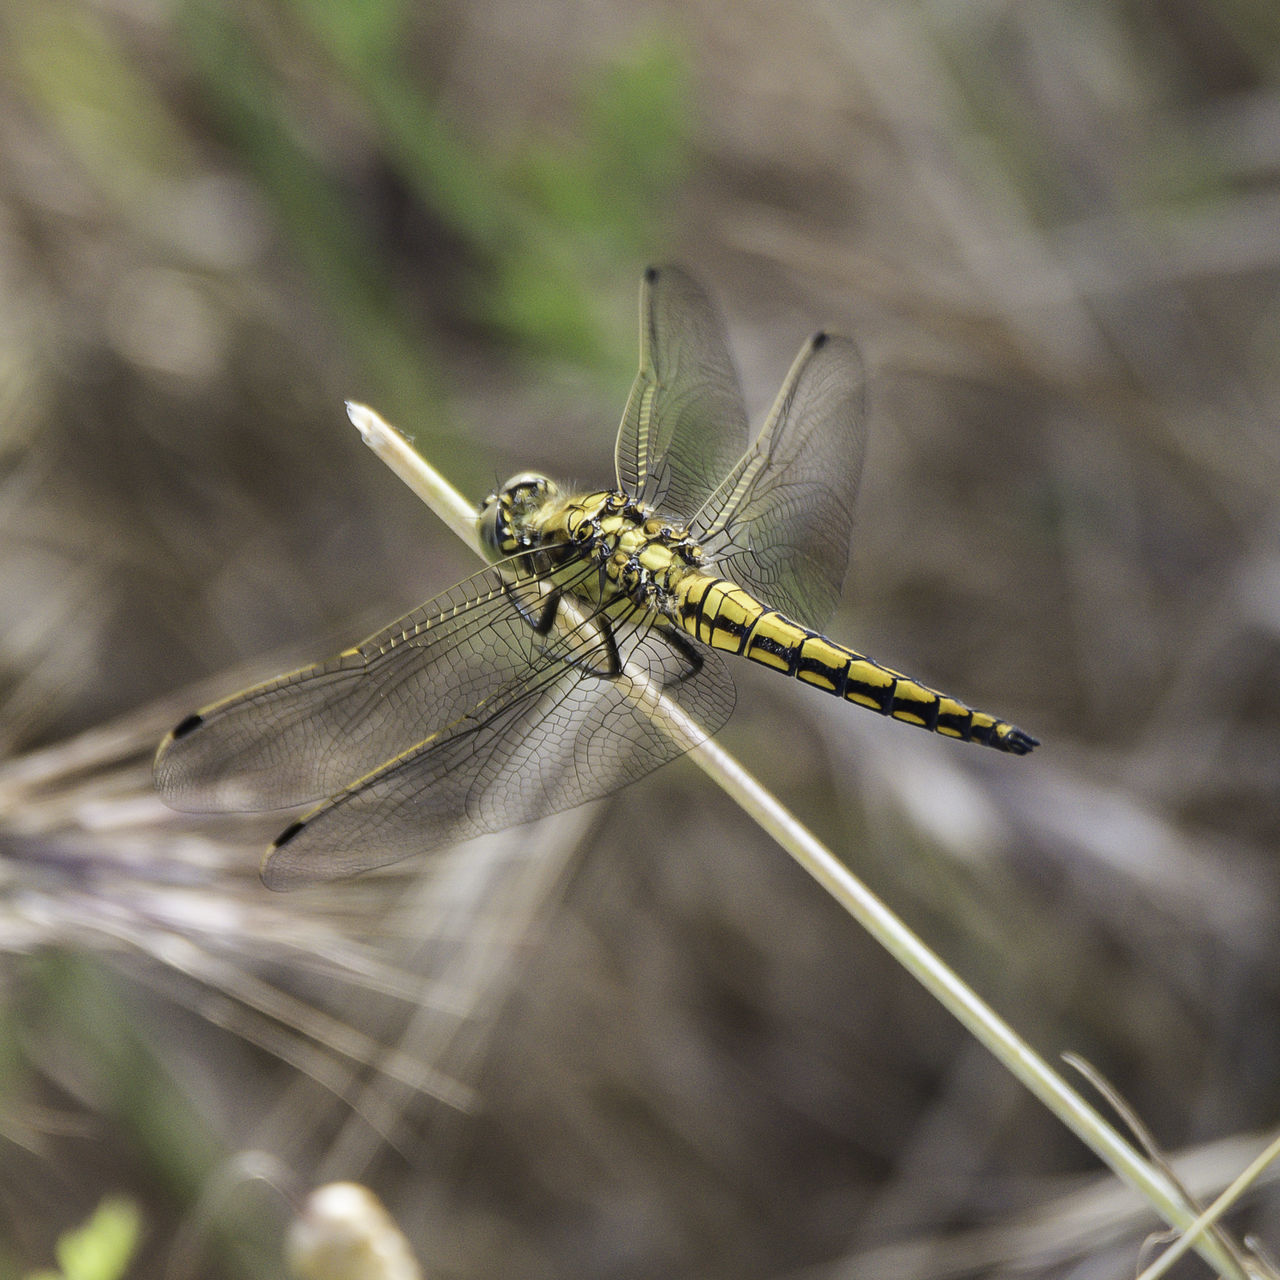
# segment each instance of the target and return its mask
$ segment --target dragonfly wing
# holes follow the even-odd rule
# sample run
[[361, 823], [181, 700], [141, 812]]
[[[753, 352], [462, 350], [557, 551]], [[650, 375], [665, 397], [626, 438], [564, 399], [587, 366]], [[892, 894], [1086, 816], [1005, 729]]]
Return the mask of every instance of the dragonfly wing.
[[619, 489], [686, 522], [703, 505], [748, 445], [748, 426], [741, 390], [720, 319], [702, 288], [678, 267], [651, 267], [645, 272], [640, 299], [640, 368], [630, 394], [619, 431], [614, 455]]
[[819, 333], [806, 344], [794, 362], [759, 437], [692, 521], [691, 530], [712, 556], [720, 572], [775, 607], [810, 626], [824, 625], [838, 600], [847, 564], [855, 501], [865, 447], [865, 380], [859, 350], [850, 339]]
[[325, 798], [459, 719], [500, 690], [516, 681], [570, 638], [538, 636], [530, 620], [548, 585], [531, 576], [506, 582], [497, 569], [488, 569], [457, 585], [329, 662], [309, 666], [254, 687], [207, 707], [178, 726], [161, 744], [154, 767], [157, 785], [166, 802], [176, 808], [198, 811], [258, 810], [288, 807]]
[[[513, 826], [599, 798], [661, 766], [722, 726], [732, 709], [735, 690], [719, 655], [699, 647], [700, 667], [690, 667], [688, 656], [657, 631], [619, 627], [618, 644], [623, 673], [606, 678], [551, 657], [541, 659], [525, 679], [513, 682], [483, 706], [345, 789], [289, 828], [268, 852], [262, 878], [270, 888], [285, 889], [365, 871], [482, 834]], [[691, 738], [664, 731], [662, 710], [653, 706], [656, 688], [689, 713], [699, 727]]]

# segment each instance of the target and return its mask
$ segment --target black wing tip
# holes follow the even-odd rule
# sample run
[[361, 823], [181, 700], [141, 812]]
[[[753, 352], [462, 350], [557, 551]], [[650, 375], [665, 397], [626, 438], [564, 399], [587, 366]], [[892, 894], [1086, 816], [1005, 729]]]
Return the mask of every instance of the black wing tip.
[[283, 860], [277, 860], [275, 856], [280, 849], [289, 843], [308, 825], [305, 819], [299, 819], [285, 828], [267, 848], [263, 855], [259, 869], [260, 880], [267, 889], [276, 892], [286, 891], [310, 882], [307, 878], [291, 878]]
[[831, 334], [825, 330], [821, 330], [814, 334], [811, 340], [811, 346], [814, 351], [822, 349], [831, 340]]
[[298, 820], [286, 827], [276, 838], [272, 843], [267, 852], [268, 857], [294, 839], [304, 828], [307, 824], [302, 820]]
[[188, 736], [204, 723], [204, 716], [199, 713], [193, 713], [183, 719], [171, 732], [169, 736], [171, 740], [178, 741]]

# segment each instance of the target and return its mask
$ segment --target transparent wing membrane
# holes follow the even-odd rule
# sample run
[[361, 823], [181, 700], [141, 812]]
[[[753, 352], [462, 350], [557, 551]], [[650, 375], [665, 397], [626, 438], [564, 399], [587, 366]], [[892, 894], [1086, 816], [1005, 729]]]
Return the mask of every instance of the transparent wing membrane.
[[865, 449], [865, 398], [863, 365], [853, 341], [819, 333], [803, 348], [793, 364], [757, 441], [732, 469], [692, 522], [692, 531], [724, 575], [790, 616], [818, 628], [827, 622], [841, 593], [853, 527], [853, 511]]
[[270, 809], [327, 799], [268, 857], [263, 877], [276, 888], [356, 873], [488, 831], [498, 830], [595, 799], [679, 756], [691, 743], [663, 732], [652, 711], [655, 688], [689, 711], [708, 734], [720, 729], [733, 709], [733, 684], [720, 658], [709, 653], [698, 667], [657, 627], [593, 615], [566, 626], [558, 612], [547, 635], [535, 629], [554, 588], [532, 576], [505, 583], [498, 569], [476, 575], [336, 658], [252, 688], [190, 717], [162, 745], [156, 763], [156, 782], [168, 804], [192, 811]]
[[[154, 772], [163, 797], [176, 808], [203, 811], [284, 808], [325, 798], [460, 717], [523, 673], [551, 646], [522, 616], [498, 570], [492, 569], [475, 575], [330, 661], [300, 669], [212, 705], [186, 721], [162, 745]], [[518, 588], [527, 592], [537, 586], [523, 581]]]
[[735, 689], [721, 660], [710, 654], [696, 673], [660, 632], [629, 627], [623, 641], [623, 674], [610, 680], [583, 675], [546, 655], [474, 713], [357, 781], [303, 818], [269, 853], [262, 872], [269, 887], [282, 888], [353, 874], [488, 832], [500, 830], [600, 798], [682, 754], [693, 743], [664, 731], [652, 708], [656, 688], [688, 711], [706, 736], [718, 731], [732, 711]]
[[865, 380], [859, 351], [851, 340], [819, 333], [796, 358], [759, 437], [751, 447], [741, 391], [720, 318], [701, 287], [679, 268], [668, 266], [648, 270], [641, 289], [641, 361], [618, 435], [616, 459], [619, 488], [692, 529], [726, 576], [797, 619], [818, 627], [828, 620], [842, 589], [853, 525], [853, 510], [865, 448]]
[[618, 486], [624, 492], [686, 524], [718, 486], [748, 445], [748, 424], [740, 387], [720, 317], [699, 285], [677, 267], [649, 268], [642, 284], [640, 310], [641, 338], [640, 370], [633, 385], [618, 434], [615, 457]]

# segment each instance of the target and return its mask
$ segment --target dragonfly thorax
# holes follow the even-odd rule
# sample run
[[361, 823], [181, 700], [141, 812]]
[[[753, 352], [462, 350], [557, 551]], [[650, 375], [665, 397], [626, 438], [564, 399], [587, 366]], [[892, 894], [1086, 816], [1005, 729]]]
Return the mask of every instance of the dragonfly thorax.
[[594, 564], [598, 571], [594, 581], [585, 578], [571, 589], [603, 605], [624, 596], [635, 606], [662, 614], [670, 610], [676, 586], [690, 571], [706, 572], [705, 552], [686, 529], [654, 513], [652, 509], [617, 490], [576, 496], [548, 506], [538, 522], [539, 547], [549, 552], [562, 547], [566, 562]]
[[[704, 552], [687, 530], [655, 514], [652, 509], [618, 489], [567, 495], [552, 480], [538, 473], [521, 472], [485, 499], [478, 516], [479, 533], [487, 553], [494, 562], [517, 557], [528, 572], [548, 573], [571, 584], [570, 591], [598, 602], [624, 595], [640, 606], [663, 612], [675, 582], [690, 569], [706, 570]], [[586, 576], [573, 566], [595, 565], [595, 572]]]

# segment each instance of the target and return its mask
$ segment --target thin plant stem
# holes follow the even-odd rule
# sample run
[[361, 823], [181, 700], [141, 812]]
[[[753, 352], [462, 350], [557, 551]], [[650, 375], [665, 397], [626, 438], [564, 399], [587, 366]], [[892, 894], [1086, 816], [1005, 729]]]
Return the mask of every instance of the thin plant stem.
[[[746, 812], [1011, 1072], [1118, 1176], [1145, 1198], [1170, 1226], [1185, 1231], [1196, 1221], [1196, 1211], [1168, 1175], [1145, 1159], [1042, 1058], [751, 775], [658, 690], [652, 690], [654, 715], [689, 748], [689, 756]], [[474, 507], [419, 455], [405, 436], [366, 406], [348, 401], [347, 412], [367, 444], [470, 547], [481, 555]], [[1193, 1245], [1219, 1275], [1246, 1280], [1238, 1262], [1213, 1237], [1201, 1236]]]
[[1175, 1262], [1193, 1247], [1198, 1249], [1204, 1236], [1256, 1181], [1270, 1164], [1280, 1158], [1280, 1137], [1277, 1137], [1244, 1169], [1204, 1212], [1185, 1228], [1182, 1236], [1139, 1276], [1137, 1280], [1157, 1280], [1168, 1272]]

